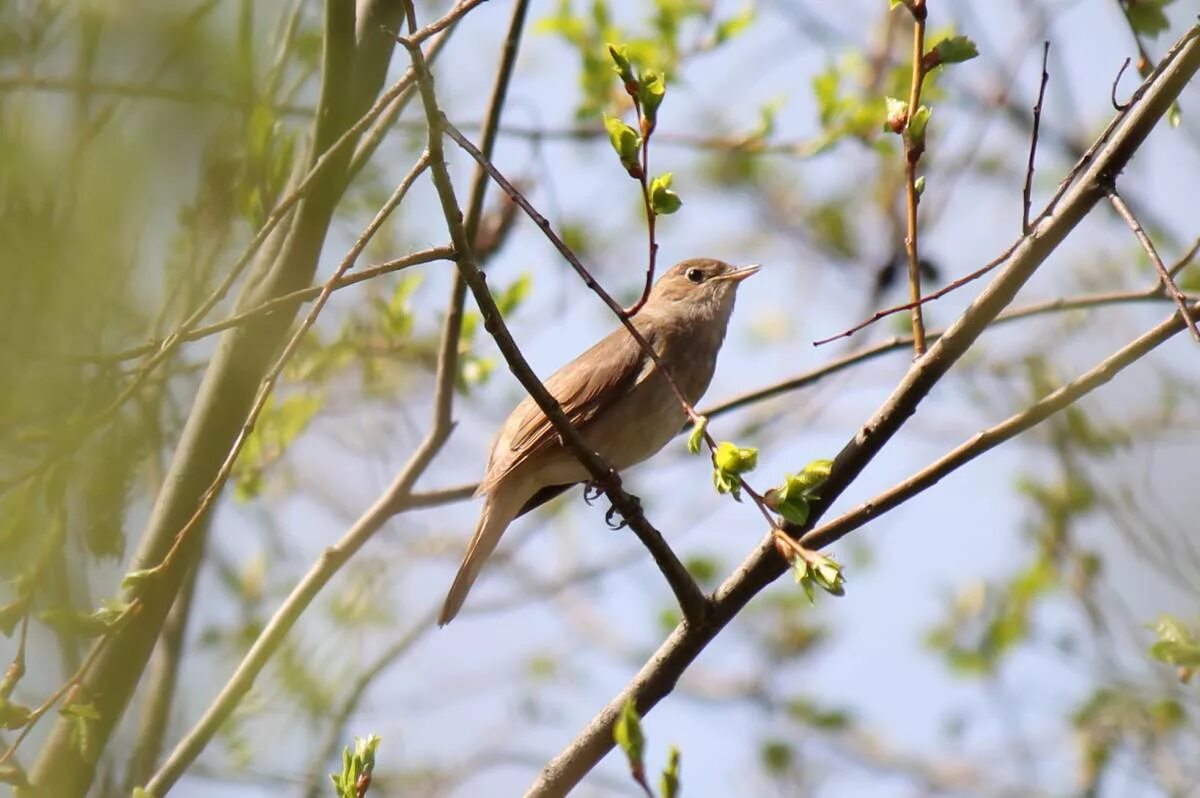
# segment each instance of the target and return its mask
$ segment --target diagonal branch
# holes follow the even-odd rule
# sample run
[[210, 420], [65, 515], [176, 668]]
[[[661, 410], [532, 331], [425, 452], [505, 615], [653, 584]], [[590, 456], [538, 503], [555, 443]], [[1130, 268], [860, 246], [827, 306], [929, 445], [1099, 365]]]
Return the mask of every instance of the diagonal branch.
[[[924, 397], [966, 351], [1046, 259], [1102, 197], [1101, 176], [1119, 172], [1200, 67], [1200, 25], [1185, 34], [1139, 91], [1127, 112], [1119, 114], [1085, 158], [1074, 169], [1047, 209], [1034, 221], [1030, 235], [1021, 238], [1009, 262], [921, 360], [914, 364], [889, 398], [838, 454], [829, 479], [822, 488], [822, 500], [813, 506], [809, 529], [914, 413]], [[668, 694], [691, 663], [752, 598], [786, 571], [787, 564], [777, 555], [769, 534], [719, 589], [703, 624], [679, 624], [628, 685], [619, 692], [562, 752], [546, 764], [526, 796], [558, 796], [567, 794], [613, 746], [612, 728], [624, 704], [632, 699], [643, 715]], [[797, 537], [803, 530], [787, 524], [787, 532]]]
[[1194, 340], [1200, 343], [1200, 331], [1187, 305], [1187, 299], [1174, 280], [1170, 271], [1164, 264], [1154, 245], [1138, 220], [1118, 192], [1111, 180], [1105, 184], [1104, 189], [1115, 210], [1129, 226], [1158, 273], [1161, 287], [1175, 302], [1179, 310], [1180, 317], [1185, 321]]

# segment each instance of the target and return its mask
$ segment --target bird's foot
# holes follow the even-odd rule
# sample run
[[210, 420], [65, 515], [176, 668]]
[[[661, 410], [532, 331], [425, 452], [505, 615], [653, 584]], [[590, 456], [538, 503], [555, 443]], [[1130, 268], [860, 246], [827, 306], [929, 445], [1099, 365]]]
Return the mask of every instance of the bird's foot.
[[[613, 530], [619, 530], [625, 528], [629, 525], [628, 518], [631, 515], [636, 515], [641, 513], [641, 503], [638, 497], [631, 495], [627, 495], [626, 498], [631, 504], [631, 512], [627, 513], [619, 509], [615, 504], [610, 506], [605, 515], [606, 525]], [[619, 514], [621, 517], [620, 521], [615, 521], [613, 517]]]
[[620, 475], [613, 469], [601, 480], [589, 480], [584, 483], [584, 500], [589, 506], [602, 494], [606, 493], [610, 490], [620, 490], [622, 485]]
[[[591, 505], [600, 495], [612, 490], [620, 491], [622, 484], [619, 474], [614, 470], [608, 474], [604, 480], [591, 480], [585, 483], [584, 490], [584, 499], [587, 504]], [[625, 519], [625, 514], [621, 512], [615, 504], [611, 504], [605, 514], [605, 522], [610, 529], [617, 530], [627, 527], [629, 522]], [[633, 496], [627, 498], [632, 501], [638, 510], [640, 510], [640, 500]], [[621, 515], [620, 520], [615, 519], [617, 515]]]

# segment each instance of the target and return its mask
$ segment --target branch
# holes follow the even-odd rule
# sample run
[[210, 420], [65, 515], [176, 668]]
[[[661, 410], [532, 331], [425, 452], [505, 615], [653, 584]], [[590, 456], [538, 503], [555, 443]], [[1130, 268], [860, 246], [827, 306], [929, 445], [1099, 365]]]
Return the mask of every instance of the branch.
[[908, 119], [903, 136], [905, 156], [906, 235], [905, 247], [908, 258], [908, 271], [910, 294], [910, 305], [913, 336], [914, 357], [921, 357], [926, 351], [925, 331], [923, 321], [921, 291], [921, 272], [918, 248], [918, 228], [917, 219], [919, 199], [916, 183], [916, 169], [924, 151], [924, 132], [920, 141], [915, 141], [910, 122], [919, 109], [922, 86], [925, 75], [924, 40], [927, 14], [925, 0], [908, 0], [905, 4], [913, 17], [912, 71], [908, 109]]
[[[1020, 239], [1012, 258], [975, 301], [911, 369], [893, 393], [838, 455], [828, 481], [822, 486], [822, 500], [813, 506], [810, 528], [916, 410], [921, 401], [1054, 250], [1104, 195], [1099, 185], [1100, 175], [1118, 173], [1200, 67], [1200, 29], [1199, 25], [1186, 33], [1143, 87], [1126, 113], [1120, 114], [1034, 223], [1031, 234]], [[679, 624], [633, 679], [539, 775], [526, 796], [558, 796], [567, 794], [612, 747], [612, 725], [625, 702], [633, 698], [642, 716], [671, 691], [686, 668], [755, 595], [785, 572], [787, 564], [777, 555], [769, 535], [718, 590], [713, 604], [703, 624]], [[788, 532], [795, 535], [802, 531], [788, 525]]]
[[[441, 138], [444, 131], [453, 136], [449, 124], [438, 108], [433, 89], [433, 80], [419, 48], [413, 42], [400, 38], [400, 42], [409, 51], [415, 69], [429, 127], [429, 146], [432, 175], [457, 254], [460, 273], [473, 294], [488, 331], [495, 340], [510, 369], [554, 426], [566, 446], [579, 460], [596, 482], [603, 485], [608, 498], [651, 552], [679, 601], [685, 617], [699, 619], [704, 613], [709, 602], [657, 530], [646, 519], [637, 500], [621, 489], [619, 474], [589, 447], [530, 368], [509, 332], [481, 273], [462, 222], [462, 217], [445, 161]], [[505, 190], [520, 204], [523, 198], [509, 183]], [[634, 329], [635, 337], [649, 349], [643, 338]], [[476, 159], [482, 166], [487, 164], [480, 154]], [[608, 297], [616, 313], [621, 308]]]
[[1029, 220], [1032, 197], [1032, 185], [1044, 97], [1049, 77], [1047, 66], [1050, 47], [1050, 43], [1047, 39], [1043, 44], [1043, 53], [1040, 85], [1036, 103], [1033, 108], [1033, 116], [1029, 155], [1022, 196], [1023, 200], [1022, 233], [1026, 235], [1030, 233], [1030, 224]]
[[[178, 336], [176, 343], [192, 342], [240, 326], [261, 317], [319, 297], [325, 287], [318, 285], [301, 289], [267, 300], [252, 308], [232, 315], [219, 322], [193, 329]], [[331, 285], [334, 291], [370, 280], [380, 276], [438, 260], [453, 260], [454, 252], [452, 247], [442, 246], [423, 250], [351, 273], [338, 276]], [[166, 345], [166, 338], [107, 355], [81, 356], [77, 360], [92, 363], [114, 363], [135, 358], [160, 349]]]
[[1162, 289], [1172, 297], [1178, 307], [1180, 316], [1186, 323], [1194, 340], [1200, 343], [1200, 331], [1187, 306], [1187, 299], [1173, 279], [1171, 271], [1166, 267], [1149, 237], [1135, 216], [1118, 193], [1114, 184], [1109, 180], [1105, 185], [1105, 191], [1113, 207], [1131, 229], [1157, 271]]
[[[823, 548], [934, 485], [949, 474], [1002, 443], [1030, 429], [1113, 379], [1117, 374], [1184, 329], [1185, 324], [1179, 314], [1175, 314], [1113, 354], [1073, 381], [1062, 386], [1034, 404], [994, 426], [980, 432], [941, 458], [907, 479], [835, 519], [809, 531], [800, 539], [803, 545], [813, 548]], [[1200, 310], [1200, 302], [1192, 307], [1193, 312]]]

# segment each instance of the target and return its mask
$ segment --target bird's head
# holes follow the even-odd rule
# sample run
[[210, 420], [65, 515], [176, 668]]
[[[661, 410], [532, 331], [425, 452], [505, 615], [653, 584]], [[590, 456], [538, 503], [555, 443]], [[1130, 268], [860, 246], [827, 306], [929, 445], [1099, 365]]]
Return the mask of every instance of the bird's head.
[[646, 307], [656, 312], [666, 312], [704, 318], [723, 317], [726, 321], [732, 309], [737, 288], [740, 282], [758, 272], [761, 267], [754, 265], [738, 268], [719, 260], [704, 258], [683, 260], [665, 272], [653, 286]]

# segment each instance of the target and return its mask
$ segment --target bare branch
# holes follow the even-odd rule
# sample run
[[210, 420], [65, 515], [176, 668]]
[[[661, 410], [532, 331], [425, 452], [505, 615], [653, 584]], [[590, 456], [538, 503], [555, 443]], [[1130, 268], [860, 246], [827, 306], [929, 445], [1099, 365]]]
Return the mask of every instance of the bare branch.
[[1050, 47], [1050, 43], [1047, 39], [1043, 44], [1043, 52], [1041, 78], [1037, 100], [1033, 108], [1033, 116], [1029, 154], [1023, 190], [1023, 205], [1022, 228], [1023, 234], [1028, 235], [1030, 231], [1030, 212], [1032, 200], [1032, 185], [1044, 98], [1049, 76], [1047, 65]]
[[1194, 339], [1200, 344], [1200, 331], [1197, 327], [1196, 322], [1189, 311], [1186, 298], [1175, 282], [1170, 271], [1165, 265], [1149, 237], [1135, 216], [1121, 197], [1112, 181], [1107, 180], [1104, 189], [1113, 207], [1131, 229], [1157, 271], [1163, 290], [1171, 296], [1178, 307], [1180, 316], [1186, 323]]

